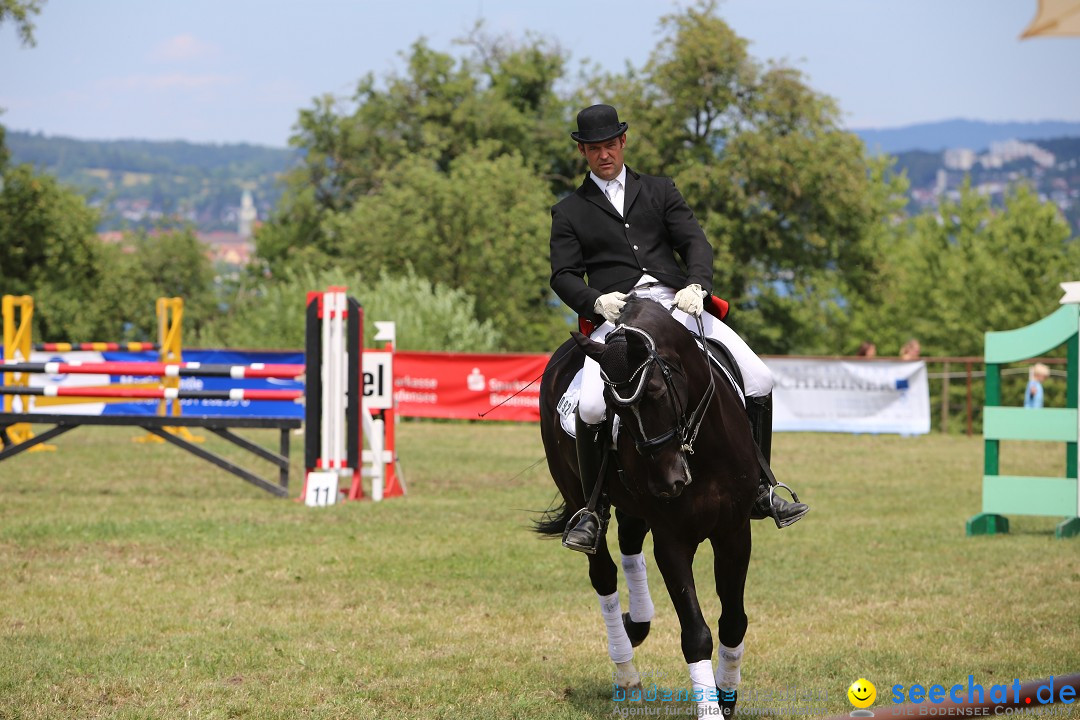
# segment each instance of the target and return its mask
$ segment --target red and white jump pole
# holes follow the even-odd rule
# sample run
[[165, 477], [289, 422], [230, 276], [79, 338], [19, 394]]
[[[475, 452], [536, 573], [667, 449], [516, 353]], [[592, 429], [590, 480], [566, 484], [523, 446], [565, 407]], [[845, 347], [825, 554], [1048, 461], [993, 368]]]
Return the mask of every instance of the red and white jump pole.
[[246, 389], [212, 390], [188, 390], [177, 388], [135, 388], [120, 386], [113, 387], [48, 386], [42, 387], [0, 386], [0, 395], [60, 397], [156, 399], [172, 400], [199, 399], [282, 401], [287, 400], [303, 400], [304, 393], [300, 390]]
[[113, 361], [97, 362], [64, 362], [60, 361], [38, 362], [5, 361], [0, 364], [0, 372], [63, 374], [87, 374], [174, 377], [200, 376], [207, 377], [228, 377], [236, 379], [253, 378], [284, 378], [291, 379], [302, 378], [306, 371], [305, 364], [271, 364], [255, 363], [248, 365], [204, 364], [197, 362], [169, 363], [132, 361], [128, 362]]

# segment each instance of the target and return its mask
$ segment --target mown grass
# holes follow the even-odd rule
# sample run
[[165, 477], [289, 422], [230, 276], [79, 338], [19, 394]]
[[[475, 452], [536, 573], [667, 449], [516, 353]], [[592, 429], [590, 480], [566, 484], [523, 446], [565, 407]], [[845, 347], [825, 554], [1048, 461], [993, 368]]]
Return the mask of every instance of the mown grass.
[[[381, 503], [357, 502], [319, 510], [276, 499], [170, 446], [133, 444], [134, 430], [83, 427], [58, 439], [56, 453], [25, 453], [0, 464], [0, 718], [609, 718], [614, 710], [605, 638], [583, 558], [529, 532], [529, 522], [553, 497], [535, 425], [404, 423], [397, 438], [410, 494]], [[966, 538], [963, 521], [980, 510], [982, 441], [967, 438], [785, 434], [777, 437], [775, 468], [814, 508], [806, 520], [783, 532], [756, 522], [747, 601], [750, 620], [743, 671], [744, 698], [792, 691], [817, 693], [821, 711], [847, 713], [846, 687], [859, 676], [872, 680], [883, 698], [896, 683], [1009, 682], [1080, 670], [1080, 543], [1053, 539], [1054, 518], [1015, 517], [1011, 536]], [[649, 577], [658, 610], [651, 637], [637, 652], [636, 665], [661, 685], [686, 686], [676, 620], [654, 564]], [[1015, 443], [1002, 448], [1003, 471], [1050, 475], [1064, 471], [1062, 446]], [[719, 615], [719, 604], [711, 589], [711, 552], [706, 546], [698, 556], [699, 591], [707, 618]], [[294, 452], [294, 494], [299, 492], [301, 452]], [[206, 446], [225, 451], [211, 435]]]

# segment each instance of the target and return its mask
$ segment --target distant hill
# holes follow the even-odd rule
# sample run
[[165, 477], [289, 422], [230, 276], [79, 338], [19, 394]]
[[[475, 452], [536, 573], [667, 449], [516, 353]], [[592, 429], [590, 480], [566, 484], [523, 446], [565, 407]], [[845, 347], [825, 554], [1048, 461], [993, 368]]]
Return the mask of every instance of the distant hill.
[[81, 190], [102, 213], [101, 231], [154, 227], [165, 218], [176, 218], [193, 223], [200, 232], [236, 230], [243, 191], [251, 191], [260, 221], [267, 219], [281, 193], [279, 177], [297, 162], [297, 151], [245, 144], [197, 144], [181, 141], [165, 142], [138, 140], [92, 141], [7, 130], [6, 141], [14, 163], [28, 163]]
[[958, 119], [886, 129], [850, 129], [863, 140], [872, 152], [894, 154], [906, 151], [940, 152], [950, 148], [967, 148], [978, 151], [986, 149], [990, 143], [1009, 139], [1040, 140], [1052, 138], [1080, 137], [1080, 122], [1055, 121], [998, 123]]
[[107, 141], [85, 140], [8, 130], [6, 142], [16, 161], [63, 172], [86, 168], [154, 173], [166, 170], [221, 172], [237, 175], [253, 175], [280, 172], [297, 156], [294, 150], [246, 144], [198, 144], [182, 141], [113, 140]]

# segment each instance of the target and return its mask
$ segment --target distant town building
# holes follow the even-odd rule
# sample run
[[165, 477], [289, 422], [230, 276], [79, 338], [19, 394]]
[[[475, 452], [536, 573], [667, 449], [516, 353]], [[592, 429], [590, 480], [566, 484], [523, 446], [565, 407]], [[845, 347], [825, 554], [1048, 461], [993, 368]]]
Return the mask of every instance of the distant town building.
[[250, 240], [253, 236], [255, 222], [257, 219], [257, 212], [253, 202], [252, 196], [250, 190], [244, 190], [239, 214], [238, 229], [238, 233], [240, 237], [246, 240]]
[[206, 233], [198, 233], [198, 239], [208, 247], [206, 253], [212, 262], [235, 266], [241, 266], [249, 263], [254, 252], [254, 247], [252, 242], [238, 233], [218, 231]]
[[984, 162], [984, 167], [1000, 167], [1007, 163], [1022, 159], [1029, 158], [1042, 167], [1046, 168], [1053, 167], [1056, 156], [1032, 143], [1027, 143], [1017, 140], [1008, 140], [998, 142], [992, 142], [988, 153], [984, 158], [989, 160], [989, 163]]
[[948, 187], [948, 175], [945, 169], [939, 168], [936, 173], [935, 184], [933, 190], [933, 195], [940, 195], [944, 193]]
[[977, 154], [973, 150], [966, 148], [956, 148], [952, 149], [947, 149], [944, 154], [944, 164], [947, 169], [961, 171], [968, 171], [973, 167], [977, 159]]

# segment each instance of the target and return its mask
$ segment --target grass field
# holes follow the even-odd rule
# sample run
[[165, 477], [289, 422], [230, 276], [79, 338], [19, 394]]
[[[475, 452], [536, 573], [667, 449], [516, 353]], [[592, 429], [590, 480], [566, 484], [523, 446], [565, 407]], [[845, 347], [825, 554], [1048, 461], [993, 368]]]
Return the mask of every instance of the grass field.
[[[25, 453], [0, 464], [0, 719], [75, 718], [602, 718], [626, 704], [613, 703], [605, 637], [583, 558], [529, 532], [532, 511], [545, 509], [555, 492], [545, 468], [535, 425], [404, 423], [397, 438], [410, 494], [380, 503], [356, 502], [318, 510], [274, 498], [171, 446], [134, 444], [131, 428], [81, 428], [58, 439], [55, 453]], [[871, 679], [884, 699], [894, 684], [1004, 683], [1080, 671], [1080, 541], [1053, 539], [1054, 518], [1012, 517], [1012, 535], [966, 539], [963, 522], [980, 509], [982, 445], [978, 438], [783, 434], [776, 439], [775, 468], [814, 508], [806, 519], [784, 532], [756, 522], [747, 601], [750, 620], [743, 671], [744, 706], [767, 706], [788, 717], [780, 696], [813, 694], [812, 710], [847, 713], [846, 687], [859, 677]], [[652, 560], [649, 577], [658, 610], [651, 637], [636, 653], [637, 668], [662, 686], [687, 685], [674, 615]], [[1061, 474], [1065, 463], [1062, 446], [1013, 443], [1002, 447], [1002, 473]], [[711, 584], [711, 552], [706, 545], [698, 557], [699, 594], [710, 619], [720, 612]], [[294, 452], [294, 495], [299, 491], [301, 447]], [[212, 435], [206, 446], [223, 450]]]

